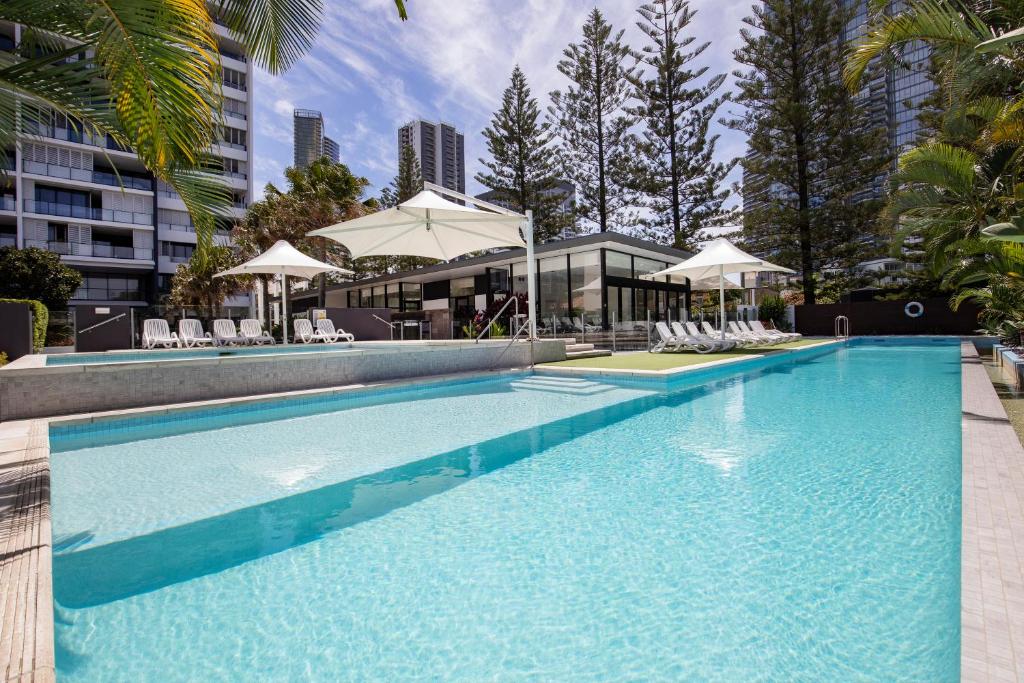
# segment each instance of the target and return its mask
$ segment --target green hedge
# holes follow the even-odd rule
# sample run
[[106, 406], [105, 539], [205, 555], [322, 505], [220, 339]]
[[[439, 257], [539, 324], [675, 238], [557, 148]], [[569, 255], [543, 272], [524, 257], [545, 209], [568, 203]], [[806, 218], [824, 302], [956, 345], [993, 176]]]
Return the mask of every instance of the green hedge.
[[37, 353], [41, 351], [45, 344], [46, 334], [48, 325], [49, 315], [47, 307], [40, 301], [28, 299], [22, 299], [0, 298], [0, 303], [20, 303], [27, 304], [33, 308], [33, 343], [34, 349]]

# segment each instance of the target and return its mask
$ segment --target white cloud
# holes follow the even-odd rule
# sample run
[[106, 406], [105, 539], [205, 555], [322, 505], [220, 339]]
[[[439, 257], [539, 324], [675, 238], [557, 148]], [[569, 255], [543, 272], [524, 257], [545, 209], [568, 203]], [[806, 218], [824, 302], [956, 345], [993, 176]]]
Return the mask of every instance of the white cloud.
[[[486, 150], [481, 133], [498, 104], [514, 64], [520, 63], [536, 96], [546, 108], [550, 90], [564, 86], [556, 67], [565, 46], [581, 37], [581, 27], [595, 4], [578, 0], [480, 0], [476, 1], [420, 0], [409, 4], [410, 20], [399, 22], [392, 0], [329, 0], [320, 36], [312, 52], [287, 74], [276, 77], [259, 74], [257, 135], [267, 137], [267, 152], [290, 163], [291, 108], [302, 107], [323, 110], [329, 133], [340, 142], [343, 160], [378, 186], [385, 185], [395, 173], [397, 162], [396, 126], [412, 118], [442, 119], [454, 123], [466, 133], [467, 184], [472, 192], [477, 186], [472, 179]], [[690, 30], [698, 40], [712, 43], [701, 59], [713, 74], [732, 71], [732, 52], [739, 44], [740, 19], [749, 13], [752, 0], [691, 0], [691, 7], [698, 11]], [[597, 5], [616, 29], [625, 29], [625, 40], [636, 46], [643, 44], [642, 35], [635, 25], [638, 0], [598, 0]], [[743, 153], [743, 137], [716, 126], [722, 159]]]

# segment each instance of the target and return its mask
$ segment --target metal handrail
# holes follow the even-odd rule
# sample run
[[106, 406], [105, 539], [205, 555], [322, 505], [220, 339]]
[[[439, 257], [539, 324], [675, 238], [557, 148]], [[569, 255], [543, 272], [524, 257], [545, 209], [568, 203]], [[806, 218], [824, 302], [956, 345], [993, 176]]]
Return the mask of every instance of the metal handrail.
[[492, 318], [490, 319], [485, 327], [477, 337], [474, 343], [478, 343], [485, 334], [488, 334], [493, 324], [502, 314], [506, 310], [510, 304], [515, 303], [515, 316], [519, 317], [518, 296], [512, 295]]
[[124, 317], [128, 314], [122, 313], [110, 318], [104, 320], [96, 324], [90, 326], [81, 330], [78, 330], [77, 334], [82, 334]]
[[849, 338], [849, 329], [850, 329], [848, 316], [841, 315], [834, 318], [834, 335], [836, 339], [845, 338]]
[[517, 340], [520, 334], [525, 330], [529, 328], [529, 319], [527, 318], [519, 328], [515, 332], [509, 342], [499, 355], [498, 362], [499, 364], [503, 357], [508, 350]]
[[381, 318], [375, 314], [371, 314], [372, 318], [374, 318], [389, 327], [390, 335], [392, 341], [394, 338], [394, 323], [388, 321]]

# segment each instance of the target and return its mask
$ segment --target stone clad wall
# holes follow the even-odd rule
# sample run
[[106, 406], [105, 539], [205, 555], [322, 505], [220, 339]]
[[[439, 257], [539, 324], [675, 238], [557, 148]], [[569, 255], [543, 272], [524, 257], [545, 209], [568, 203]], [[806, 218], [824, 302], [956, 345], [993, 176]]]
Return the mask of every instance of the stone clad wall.
[[203, 359], [37, 367], [22, 363], [0, 370], [0, 420], [36, 418], [307, 389], [322, 388], [397, 379], [521, 367], [565, 358], [564, 342], [554, 341], [518, 342], [509, 347], [506, 343], [380, 343], [314, 354], [247, 356]]

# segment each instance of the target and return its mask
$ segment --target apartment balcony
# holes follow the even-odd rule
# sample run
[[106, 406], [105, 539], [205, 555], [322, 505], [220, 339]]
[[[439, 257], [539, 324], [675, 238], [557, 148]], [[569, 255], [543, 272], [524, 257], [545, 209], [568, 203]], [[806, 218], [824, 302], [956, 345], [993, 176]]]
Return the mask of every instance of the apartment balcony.
[[152, 181], [148, 179], [99, 171], [72, 168], [65, 166], [28, 161], [26, 159], [23, 163], [23, 170], [27, 173], [77, 181], [99, 184], [128, 189], [152, 191]]
[[16, 235], [5, 233], [0, 234], [0, 248], [5, 247], [17, 247], [17, 240]]
[[149, 213], [140, 213], [128, 211], [107, 209], [42, 201], [24, 200], [24, 210], [30, 213], [68, 218], [151, 226], [153, 222], [153, 215]]
[[0, 198], [0, 211], [4, 211], [13, 212], [17, 210], [17, 201], [15, 195], [2, 195]]
[[115, 246], [93, 243], [78, 243], [62, 241], [48, 241], [45, 246], [49, 251], [63, 255], [100, 258], [107, 258], [127, 260], [138, 260], [151, 261], [153, 253], [151, 248], [138, 248], [126, 246]]
[[142, 291], [129, 289], [97, 288], [79, 287], [72, 296], [72, 301], [145, 301]]
[[52, 126], [30, 121], [23, 121], [24, 129], [26, 133], [52, 139], [98, 147], [119, 152], [134, 153], [131, 149], [123, 147], [113, 140], [109, 135], [97, 134], [79, 129], [72, 129]]
[[247, 146], [243, 144], [236, 143], [223, 140], [218, 140], [217, 144], [230, 148], [235, 149], [242, 151], [247, 151]]
[[229, 117], [241, 120], [242, 121], [247, 121], [247, 114], [228, 110], [224, 109], [223, 113], [225, 117]]

